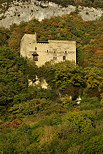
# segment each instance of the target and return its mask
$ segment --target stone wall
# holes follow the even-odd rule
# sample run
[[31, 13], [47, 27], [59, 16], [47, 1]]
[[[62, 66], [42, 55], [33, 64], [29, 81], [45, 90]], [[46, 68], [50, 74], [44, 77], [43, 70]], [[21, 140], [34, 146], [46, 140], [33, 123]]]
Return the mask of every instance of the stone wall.
[[35, 61], [38, 66], [40, 66], [44, 64], [44, 63], [48, 61], [53, 60], [56, 62], [61, 62], [59, 61], [67, 60], [74, 61], [76, 64], [76, 41], [72, 41], [56, 40], [48, 40], [48, 42], [44, 43], [40, 43], [36, 41], [36, 35], [34, 34], [25, 34], [22, 39], [21, 42], [20, 52], [21, 56], [26, 57], [33, 60], [33, 55], [31, 54], [35, 53], [38, 54], [38, 61]]

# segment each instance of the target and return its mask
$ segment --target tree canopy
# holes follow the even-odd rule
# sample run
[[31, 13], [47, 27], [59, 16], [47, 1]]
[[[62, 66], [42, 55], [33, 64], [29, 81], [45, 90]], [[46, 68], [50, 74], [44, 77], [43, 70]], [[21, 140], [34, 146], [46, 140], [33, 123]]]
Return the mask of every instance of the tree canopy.
[[28, 85], [26, 73], [26, 69], [27, 65], [26, 61], [22, 58], [21, 58], [17, 55], [12, 52], [9, 48], [5, 47], [1, 47], [0, 50], [0, 67], [1, 65], [0, 70], [0, 105], [4, 105], [9, 103], [13, 101], [14, 96], [17, 95], [22, 92], [25, 91]]

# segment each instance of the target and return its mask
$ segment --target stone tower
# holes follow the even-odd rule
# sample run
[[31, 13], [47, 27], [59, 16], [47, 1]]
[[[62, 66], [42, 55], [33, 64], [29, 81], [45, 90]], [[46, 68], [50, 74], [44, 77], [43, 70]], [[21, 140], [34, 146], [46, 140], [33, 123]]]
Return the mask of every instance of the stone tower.
[[66, 61], [64, 60], [74, 61], [76, 64], [76, 41], [60, 40], [49, 40], [46, 42], [37, 42], [36, 33], [34, 34], [26, 34], [22, 37], [20, 47], [20, 55], [29, 59], [31, 59], [35, 61], [38, 66], [42, 66], [46, 62], [52, 60], [56, 61], [54, 62]]

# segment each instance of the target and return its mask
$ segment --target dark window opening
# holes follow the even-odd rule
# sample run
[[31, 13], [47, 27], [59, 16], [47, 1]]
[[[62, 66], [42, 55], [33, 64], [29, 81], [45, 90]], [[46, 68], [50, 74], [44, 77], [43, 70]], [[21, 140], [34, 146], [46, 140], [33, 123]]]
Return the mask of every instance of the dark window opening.
[[33, 60], [36, 61], [38, 61], [38, 56], [33, 56]]
[[48, 49], [47, 52], [48, 54]]
[[37, 50], [37, 47], [35, 47], [35, 50]]
[[32, 54], [33, 58], [34, 61], [38, 61], [38, 54], [35, 52]]
[[57, 56], [55, 56], [54, 55], [53, 60], [57, 60]]
[[66, 60], [66, 56], [63, 56], [63, 60]]
[[67, 54], [69, 52], [66, 51], [63, 53]]

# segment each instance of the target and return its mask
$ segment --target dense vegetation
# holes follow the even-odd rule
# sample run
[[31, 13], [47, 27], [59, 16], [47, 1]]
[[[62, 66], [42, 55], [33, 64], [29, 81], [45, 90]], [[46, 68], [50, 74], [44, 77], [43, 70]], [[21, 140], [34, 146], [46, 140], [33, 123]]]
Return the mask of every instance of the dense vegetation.
[[[46, 19], [41, 22], [34, 19], [27, 23], [23, 22], [19, 25], [12, 25], [10, 29], [0, 28], [0, 94], [0, 153], [7, 154], [46, 154], [72, 154], [70, 153], [79, 154], [92, 154], [96, 153], [99, 154], [103, 153], [103, 81], [103, 25], [103, 20], [97, 21], [85, 22], [75, 15], [67, 15], [62, 17], [54, 17], [50, 19]], [[35, 63], [27, 60], [19, 56], [20, 40], [25, 33], [35, 33], [36, 30], [38, 37], [38, 41], [44, 41], [48, 39], [52, 39], [77, 40], [77, 59], [78, 63], [76, 66], [74, 63], [67, 61], [58, 63], [54, 63], [53, 61], [48, 62], [43, 66], [38, 68]], [[41, 82], [44, 78], [48, 84], [48, 89], [43, 89], [41, 84], [28, 86], [28, 79], [34, 82], [36, 77], [37, 75]], [[82, 99], [80, 104], [76, 103], [79, 95]]]
[[[74, 5], [78, 6], [78, 5], [90, 7], [97, 7], [95, 8], [99, 7], [103, 8], [103, 1], [101, 0], [48, 0], [48, 1], [56, 3], [65, 7], [69, 5]], [[47, 1], [45, 0], [38, 0], [41, 1]]]
[[[79, 5], [91, 7], [97, 7], [95, 8], [99, 7], [103, 8], [103, 1], [101, 0], [38, 0], [40, 1], [44, 1], [42, 2], [48, 1], [49, 2], [53, 2], [57, 4], [61, 5], [65, 7], [68, 5], [77, 5], [78, 6]], [[5, 3], [3, 2], [7, 2], [8, 5], [6, 6], [9, 6], [9, 2], [10, 3], [14, 0], [0, 0], [0, 4]], [[23, 1], [30, 1], [28, 0], [22, 0]], [[19, 1], [21, 1], [19, 0], [17, 0]]]
[[93, 65], [102, 67], [103, 65], [103, 38], [103, 22], [102, 18], [98, 21], [84, 21], [79, 17], [76, 15], [66, 15], [62, 17], [54, 17], [50, 19], [45, 19], [41, 22], [40, 22], [35, 19], [27, 23], [26, 22], [22, 22], [19, 26], [15, 25], [15, 24], [11, 26], [10, 30], [2, 28], [0, 28], [0, 36], [1, 40], [0, 41], [0, 45], [4, 45], [4, 44], [14, 50], [14, 52], [19, 52], [20, 42], [21, 39], [25, 32], [26, 33], [31, 33], [31, 34], [35, 33], [35, 30], [37, 32], [38, 40], [39, 41], [44, 41], [50, 39], [69, 40], [76, 40], [77, 42], [77, 58], [78, 64], [84, 66]]
[[0, 72], [0, 88], [1, 86], [0, 91], [0, 97], [1, 95], [0, 100], [1, 102], [0, 103], [1, 105], [8, 104], [8, 103], [13, 101], [14, 96], [18, 95], [20, 92], [25, 91], [25, 90], [27, 87], [27, 79], [25, 74], [26, 70], [26, 61], [23, 59], [21, 58], [20, 60], [19, 56], [15, 56], [10, 50], [9, 48], [1, 48], [0, 51], [0, 63], [1, 67]]
[[[2, 67], [0, 76], [1, 78], [0, 101], [1, 99], [0, 106], [0, 152], [5, 154], [26, 153], [35, 154], [44, 153], [49, 154], [75, 153], [83, 153], [88, 154], [99, 153], [103, 152], [103, 142], [102, 138], [103, 134], [103, 113], [103, 69], [96, 67], [85, 67], [84, 71], [80, 66], [79, 66], [67, 61], [54, 64], [53, 62], [49, 62], [40, 68], [38, 68], [33, 64], [26, 62], [26, 61], [10, 51], [10, 49], [2, 47], [0, 50], [1, 54], [1, 61]], [[40, 79], [45, 78], [48, 84], [48, 89], [42, 89], [41, 85], [33, 86], [27, 86], [27, 77], [34, 79], [36, 74]], [[76, 99], [79, 95], [83, 98], [80, 104], [78, 104]], [[30, 64], [34, 72], [30, 71], [30, 70], [26, 72], [26, 68], [30, 68]]]

